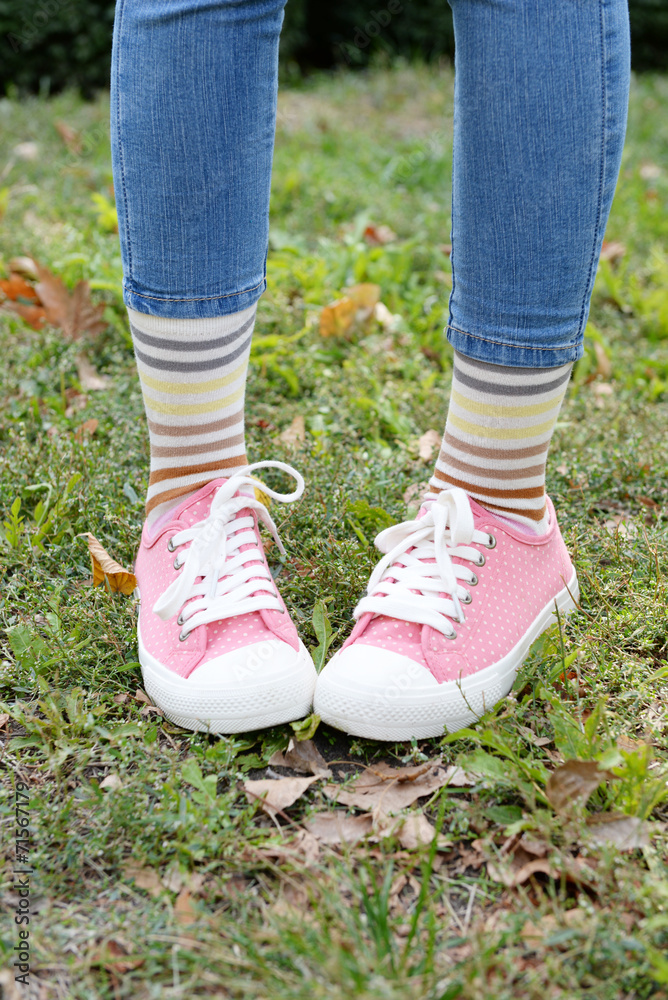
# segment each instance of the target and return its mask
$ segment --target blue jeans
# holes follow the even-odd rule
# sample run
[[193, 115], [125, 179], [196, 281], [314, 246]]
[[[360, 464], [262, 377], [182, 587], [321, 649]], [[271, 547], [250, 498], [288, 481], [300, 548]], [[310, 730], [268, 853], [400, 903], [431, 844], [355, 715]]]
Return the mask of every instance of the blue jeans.
[[[618, 174], [625, 131], [630, 69], [627, 0], [449, 0], [454, 16], [456, 50], [452, 228], [453, 285], [447, 334], [455, 349], [475, 359], [509, 366], [552, 367], [579, 358], [597, 262]], [[112, 148], [127, 305], [140, 312], [176, 318], [210, 317], [233, 313], [254, 303], [265, 289], [269, 196], [275, 122], [278, 44], [285, 0], [117, 0], [112, 77]]]

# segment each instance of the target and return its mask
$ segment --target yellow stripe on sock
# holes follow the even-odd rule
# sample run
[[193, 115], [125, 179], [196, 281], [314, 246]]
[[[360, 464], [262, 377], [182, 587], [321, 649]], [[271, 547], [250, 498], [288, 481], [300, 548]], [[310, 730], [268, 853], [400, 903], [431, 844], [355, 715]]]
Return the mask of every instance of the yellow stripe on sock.
[[453, 388], [451, 392], [452, 399], [462, 408], [470, 412], [485, 416], [503, 418], [517, 418], [528, 417], [544, 413], [561, 405], [563, 394], [543, 403], [520, 406], [514, 406], [481, 402], [468, 398]]
[[448, 416], [448, 423], [467, 433], [480, 438], [491, 438], [503, 440], [518, 439], [528, 440], [552, 430], [556, 422], [556, 418], [540, 424], [516, 428], [499, 428], [489, 427], [467, 421], [450, 412]]
[[229, 396], [210, 402], [195, 404], [171, 404], [158, 401], [145, 394], [145, 402], [148, 408], [159, 413], [170, 415], [184, 416], [215, 412], [239, 401], [244, 396], [245, 385], [242, 385], [239, 389]]
[[140, 377], [142, 384], [152, 389], [174, 395], [181, 394], [200, 394], [216, 390], [234, 382], [244, 373], [247, 367], [247, 362], [243, 361], [240, 365], [231, 372], [219, 378], [200, 382], [186, 383], [168, 382], [140, 372]]

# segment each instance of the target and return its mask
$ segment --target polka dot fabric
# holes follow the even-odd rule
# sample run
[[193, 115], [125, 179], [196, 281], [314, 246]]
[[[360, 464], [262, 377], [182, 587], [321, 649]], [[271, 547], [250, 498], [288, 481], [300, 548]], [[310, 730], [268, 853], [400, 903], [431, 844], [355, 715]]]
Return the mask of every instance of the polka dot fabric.
[[[168, 542], [176, 533], [206, 518], [215, 492], [226, 480], [219, 479], [211, 482], [179, 506], [166, 518], [160, 520], [151, 533], [145, 525], [135, 567], [141, 604], [138, 628], [141, 642], [148, 653], [180, 677], [186, 678], [202, 663], [244, 646], [278, 638], [298, 651], [299, 647], [298, 634], [281, 599], [282, 611], [266, 609], [202, 625], [194, 629], [185, 641], [178, 640], [182, 630], [175, 616], [165, 622], [152, 611], [156, 602], [176, 577], [178, 571], [174, 568], [175, 554], [168, 549]], [[237, 514], [239, 518], [253, 516], [259, 545], [262, 552], [256, 513], [245, 507]], [[184, 549], [178, 551], [183, 561]]]
[[[477, 546], [487, 560], [482, 568], [475, 568], [478, 584], [468, 588], [473, 601], [464, 607], [465, 623], [453, 622], [457, 635], [455, 639], [449, 639], [431, 627], [382, 616], [367, 614], [360, 619], [344, 647], [357, 643], [392, 651], [406, 656], [428, 669], [439, 683], [470, 676], [500, 660], [515, 647], [539, 612], [566, 586], [574, 571], [558, 526], [553, 506], [548, 498], [550, 526], [545, 536], [531, 535], [503, 520], [471, 501], [476, 529], [493, 535], [497, 545], [491, 550]], [[473, 569], [470, 563], [455, 557], [452, 561]]]

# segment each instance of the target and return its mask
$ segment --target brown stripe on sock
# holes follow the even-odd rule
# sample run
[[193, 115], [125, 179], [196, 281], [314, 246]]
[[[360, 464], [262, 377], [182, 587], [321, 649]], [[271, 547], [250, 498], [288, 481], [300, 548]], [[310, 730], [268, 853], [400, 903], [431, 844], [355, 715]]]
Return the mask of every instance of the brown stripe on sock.
[[[529, 466], [517, 469], [506, 469], [498, 470], [498, 477], [505, 480], [529, 478], [539, 475], [543, 475], [545, 471], [545, 462], [539, 465]], [[480, 466], [458, 460], [452, 455], [441, 452], [439, 458], [440, 461], [447, 465], [458, 469], [463, 472], [472, 473], [475, 475], [480, 475]], [[490, 469], [486, 469], [484, 473], [494, 479], [496, 470]]]
[[496, 505], [485, 502], [484, 504], [479, 501], [485, 508], [490, 510], [515, 519], [519, 513], [524, 517], [534, 521], [539, 522], [546, 516], [546, 504], [539, 510], [523, 508], [519, 511], [515, 508], [510, 508]]
[[450, 486], [460, 487], [470, 494], [480, 494], [501, 499], [534, 499], [544, 496], [544, 486], [531, 487], [522, 489], [510, 490], [482, 487], [469, 483], [464, 480], [458, 480], [451, 477], [446, 477], [437, 468], [434, 473], [434, 476]]
[[242, 421], [244, 412], [242, 407], [234, 414], [226, 417], [219, 420], [208, 423], [195, 425], [179, 426], [160, 424], [148, 419], [149, 429], [155, 434], [166, 436], [184, 437], [200, 435], [218, 432], [236, 424]]
[[[196, 465], [168, 468], [150, 471], [149, 486], [154, 485], [162, 481], [172, 479], [178, 479], [185, 476], [198, 475], [225, 469], [244, 466], [248, 464], [246, 456], [243, 454], [225, 459], [221, 459], [217, 461]], [[218, 477], [212, 476], [207, 481]], [[189, 490], [194, 490], [194, 487], [188, 487]]]
[[243, 432], [235, 436], [210, 443], [178, 447], [168, 447], [156, 446], [152, 447], [151, 452], [152, 457], [161, 458], [172, 458], [187, 457], [194, 454], [200, 454], [214, 451], [222, 447], [226, 448], [244, 443], [244, 433]]
[[517, 449], [508, 449], [502, 446], [498, 449], [474, 445], [457, 438], [446, 429], [443, 442], [463, 452], [481, 457], [490, 459], [519, 460], [544, 454], [548, 447], [548, 441], [533, 446]]

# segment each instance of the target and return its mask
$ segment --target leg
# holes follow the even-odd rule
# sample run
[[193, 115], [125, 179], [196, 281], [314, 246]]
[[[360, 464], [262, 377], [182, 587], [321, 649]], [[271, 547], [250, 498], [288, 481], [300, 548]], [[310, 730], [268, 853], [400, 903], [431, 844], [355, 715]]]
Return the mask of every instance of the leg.
[[146, 512], [151, 524], [184, 496], [230, 469], [244, 465], [244, 391], [256, 303], [265, 287], [269, 196], [275, 122], [278, 44], [285, 0], [119, 0], [116, 13], [112, 78], [112, 152], [124, 273], [124, 294], [129, 310], [151, 439], [151, 470]]
[[448, 336], [457, 354], [444, 444], [431, 484], [436, 491], [458, 485], [485, 505], [542, 534], [548, 529], [544, 488], [547, 452], [573, 361], [580, 357], [598, 258], [618, 174], [625, 131], [629, 80], [629, 32], [626, 0], [490, 0], [451, 0], [456, 34], [456, 60], [452, 246], [453, 281]]
[[577, 596], [577, 579], [544, 488], [546, 455], [572, 365], [579, 356], [602, 239], [618, 173], [625, 128], [629, 78], [629, 38], [626, 0], [452, 0], [456, 42], [455, 123], [453, 167], [453, 279], [448, 336], [456, 352], [450, 409], [441, 454], [418, 519], [382, 531], [375, 543], [384, 554], [355, 613], [357, 623], [349, 640], [319, 676], [314, 707], [324, 720], [354, 734], [389, 740], [435, 736], [467, 726], [508, 692], [533, 640], [552, 622], [555, 609], [570, 611]]
[[[146, 689], [169, 718], [188, 728], [229, 734], [296, 719], [310, 709], [316, 673], [275, 585], [263, 551], [257, 523], [262, 520], [278, 538], [268, 513], [254, 492], [244, 447], [244, 391], [257, 300], [264, 289], [270, 180], [276, 103], [278, 42], [285, 0], [119, 0], [116, 11], [112, 80], [112, 148], [124, 274], [124, 288], [150, 431], [151, 468], [145, 525], [135, 567], [141, 598], [138, 628], [139, 655]], [[305, 485], [296, 471], [277, 463], [297, 480], [297, 489], [287, 496], [265, 489], [275, 500], [297, 500]]]

